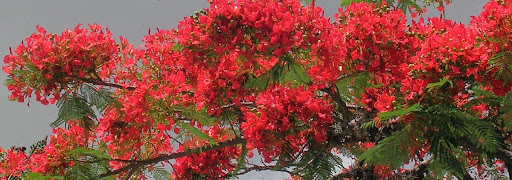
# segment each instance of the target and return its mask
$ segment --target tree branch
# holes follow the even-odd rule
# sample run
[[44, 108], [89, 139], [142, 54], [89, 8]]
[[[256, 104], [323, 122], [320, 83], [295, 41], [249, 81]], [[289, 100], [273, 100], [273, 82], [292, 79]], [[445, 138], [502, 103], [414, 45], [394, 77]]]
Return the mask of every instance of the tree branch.
[[[252, 106], [256, 106], [257, 105], [253, 102], [240, 102], [240, 105], [248, 107]], [[238, 105], [234, 103], [231, 104], [226, 105], [219, 107], [222, 108], [228, 108], [233, 107]]]
[[321, 89], [321, 91], [325, 92], [328, 95], [333, 99], [333, 101], [337, 103], [338, 105], [338, 109], [342, 114], [344, 120], [348, 121], [350, 120], [352, 115], [350, 111], [349, 111], [345, 101], [340, 97], [338, 93], [336, 93], [334, 89], [329, 88]]
[[245, 139], [241, 138], [236, 138], [231, 140], [222, 142], [217, 145], [213, 145], [209, 147], [196, 148], [187, 150], [180, 152], [170, 154], [166, 154], [160, 155], [156, 157], [131, 163], [121, 168], [105, 173], [100, 175], [100, 177], [105, 177], [118, 174], [125, 171], [141, 167], [148, 165], [155, 164], [159, 162], [178, 158], [187, 156], [192, 154], [214, 150], [216, 150], [235, 145], [240, 144], [246, 143]]
[[137, 87], [129, 86], [125, 86], [118, 84], [105, 82], [101, 80], [97, 79], [84, 78], [80, 80], [82, 80], [87, 83], [90, 83], [96, 85], [101, 85], [105, 86], [112, 87], [120, 89], [130, 90], [135, 90], [136, 88]]
[[[262, 171], [266, 170], [279, 171], [287, 173], [293, 175], [295, 175], [296, 174], [292, 172], [285, 169], [275, 169], [276, 166], [261, 166], [255, 165], [251, 167], [249, 167], [244, 169], [244, 171], [239, 172], [235, 175], [242, 175], [248, 173], [252, 171]], [[227, 174], [224, 176], [220, 178], [229, 178], [235, 176], [232, 174]]]

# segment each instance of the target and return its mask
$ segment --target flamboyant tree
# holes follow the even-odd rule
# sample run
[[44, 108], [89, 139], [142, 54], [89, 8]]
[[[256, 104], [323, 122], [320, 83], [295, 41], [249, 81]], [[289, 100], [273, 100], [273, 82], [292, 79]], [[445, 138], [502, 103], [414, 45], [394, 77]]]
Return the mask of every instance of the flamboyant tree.
[[[388, 178], [393, 179], [458, 177], [463, 179], [511, 176], [512, 172], [512, 16], [512, 0], [491, 0], [468, 26], [441, 18], [420, 19], [408, 24], [404, 12], [421, 13], [422, 9], [409, 0], [374, 3], [350, 3], [344, 0], [343, 6], [332, 21], [325, 17], [321, 8], [314, 5], [303, 6], [298, 0], [213, 0], [210, 7], [182, 20], [176, 29], [157, 31], [144, 36], [144, 46], [134, 47], [125, 39], [114, 40], [109, 30], [94, 24], [85, 29], [79, 25], [60, 34], [51, 34], [41, 27], [4, 58], [3, 71], [10, 76], [5, 85], [12, 93], [9, 99], [24, 102], [33, 99], [45, 105], [56, 104], [60, 109], [58, 119], [50, 125], [56, 128], [50, 137], [35, 144], [29, 149], [20, 146], [0, 151], [0, 179], [32, 178], [37, 179], [144, 179], [151, 171], [155, 179], [220, 179], [231, 178], [255, 170], [271, 170], [289, 173], [293, 179], [367, 179]], [[351, 167], [343, 167], [341, 156], [355, 160]], [[441, 12], [444, 1], [430, 1], [437, 3]]]

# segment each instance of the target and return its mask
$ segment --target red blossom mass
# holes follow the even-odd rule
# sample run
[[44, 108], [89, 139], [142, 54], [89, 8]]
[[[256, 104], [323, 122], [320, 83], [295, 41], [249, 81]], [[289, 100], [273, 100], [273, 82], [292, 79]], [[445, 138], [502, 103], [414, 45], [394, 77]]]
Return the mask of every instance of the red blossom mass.
[[[437, 139], [419, 138], [444, 129], [426, 126], [428, 120], [420, 114], [402, 114], [383, 120], [383, 114], [409, 108], [442, 105], [453, 107], [476, 114], [481, 122], [495, 121], [489, 117], [503, 117], [498, 133], [504, 144], [511, 144], [510, 130], [502, 124], [512, 122], [509, 112], [503, 112], [496, 106], [485, 101], [475, 105], [472, 99], [505, 97], [512, 87], [512, 70], [495, 64], [504, 64], [512, 55], [512, 0], [491, 0], [480, 15], [474, 18], [468, 26], [441, 18], [418, 19], [408, 25], [405, 13], [385, 4], [355, 3], [339, 10], [334, 19], [324, 17], [323, 10], [315, 5], [303, 6], [298, 0], [212, 0], [210, 7], [182, 20], [175, 30], [159, 30], [144, 37], [142, 46], [136, 49], [125, 38], [115, 41], [109, 30], [93, 24], [86, 29], [79, 25], [60, 34], [51, 34], [41, 27], [4, 58], [3, 71], [10, 76], [6, 86], [11, 92], [10, 99], [23, 102], [36, 94], [36, 100], [45, 105], [59, 101], [66, 102], [78, 97], [101, 110], [98, 118], [91, 114], [68, 122], [68, 128], [55, 128], [48, 144], [29, 153], [16, 149], [0, 150], [0, 178], [17, 177], [27, 172], [63, 176], [72, 168], [92, 160], [106, 162], [107, 171], [100, 176], [108, 176], [145, 178], [144, 172], [160, 165], [171, 164], [172, 172], [171, 178], [188, 179], [203, 177], [210, 179], [221, 179], [237, 175], [231, 171], [269, 170], [266, 166], [250, 165], [248, 159], [255, 153], [263, 157], [265, 163], [277, 162], [276, 166], [293, 163], [287, 155], [303, 156], [318, 147], [329, 154], [333, 150], [348, 149], [357, 157], [361, 153], [380, 147], [380, 141], [392, 133], [371, 134], [361, 137], [355, 132], [337, 140], [347, 129], [365, 118], [376, 124], [375, 131], [383, 132], [396, 127], [405, 127], [417, 132], [406, 150], [408, 158], [420, 168], [426, 153], [435, 151]], [[83, 93], [83, 84], [88, 84], [96, 91], [107, 88], [114, 99], [102, 108]], [[353, 167], [369, 168], [379, 179], [410, 171], [385, 164], [370, 165], [362, 163]], [[490, 166], [503, 173], [510, 162], [497, 155]], [[480, 167], [478, 155], [467, 153], [467, 167]], [[362, 91], [357, 91], [355, 79], [362, 74], [368, 75]], [[102, 152], [106, 157], [91, 153], [75, 154], [83, 148]], [[274, 168], [289, 173], [297, 179], [303, 172]], [[478, 94], [470, 87], [476, 87], [486, 93]], [[340, 82], [354, 77], [345, 87]], [[93, 121], [86, 128], [82, 119]], [[444, 11], [441, 0], [438, 10]]]

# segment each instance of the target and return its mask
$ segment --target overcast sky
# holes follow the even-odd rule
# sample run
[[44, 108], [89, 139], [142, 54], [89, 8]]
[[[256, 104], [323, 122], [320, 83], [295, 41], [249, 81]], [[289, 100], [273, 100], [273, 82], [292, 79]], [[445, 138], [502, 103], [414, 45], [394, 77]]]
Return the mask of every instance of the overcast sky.
[[[67, 28], [71, 29], [78, 24], [98, 23], [110, 29], [114, 37], [121, 36], [125, 37], [133, 44], [140, 45], [142, 37], [147, 34], [149, 28], [169, 29], [175, 27], [183, 17], [192, 15], [197, 11], [208, 6], [207, 0], [110, 0], [106, 1], [100, 0], [69, 0], [65, 1], [51, 0], [10, 0], [12, 1], [0, 1], [0, 58], [8, 54], [10, 45], [13, 49], [25, 38], [35, 32], [35, 26], [39, 25], [46, 28], [51, 33], [59, 33]], [[28, 146], [50, 134], [51, 129], [48, 124], [57, 118], [57, 109], [53, 106], [43, 106], [34, 100], [30, 104], [30, 108], [25, 104], [9, 101], [7, 89], [3, 85], [0, 89], [0, 147], [7, 148], [14, 146]], [[486, 0], [454, 0], [453, 4], [446, 8], [446, 17], [459, 22], [467, 23], [472, 15], [477, 16]], [[318, 0], [317, 5], [324, 7], [326, 16], [332, 17], [339, 7], [340, 0]], [[275, 173], [267, 173], [255, 172], [243, 177], [243, 179], [280, 179], [287, 178]], [[435, 16], [439, 14], [436, 10], [431, 10], [426, 15]], [[5, 82], [6, 76], [1, 71], [0, 76], [1, 83]], [[4, 61], [0, 61], [2, 66]]]

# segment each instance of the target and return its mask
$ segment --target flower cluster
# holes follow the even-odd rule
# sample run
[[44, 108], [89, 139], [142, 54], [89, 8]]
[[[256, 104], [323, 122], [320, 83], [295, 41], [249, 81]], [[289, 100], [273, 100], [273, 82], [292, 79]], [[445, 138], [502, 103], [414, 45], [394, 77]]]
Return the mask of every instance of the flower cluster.
[[0, 176], [1, 174], [0, 179], [3, 177], [7, 177], [11, 176], [16, 177], [21, 175], [19, 174], [23, 172], [26, 170], [28, 157], [24, 152], [18, 150], [12, 149], [7, 150], [7, 152], [4, 151], [6, 150], [0, 149]]
[[415, 48], [412, 46], [413, 38], [407, 34], [406, 18], [404, 14], [398, 11], [387, 10], [385, 3], [382, 8], [375, 8], [375, 4], [357, 3], [344, 9], [340, 9], [339, 13], [334, 16], [338, 18], [336, 25], [346, 39], [346, 52], [347, 59], [340, 65], [346, 70], [345, 74], [354, 74], [365, 71], [376, 74], [370, 82], [379, 88], [373, 88], [367, 89], [367, 93], [363, 94], [361, 101], [380, 111], [388, 111], [394, 108], [393, 103], [396, 89], [389, 87], [400, 82], [407, 77], [409, 69], [409, 58], [414, 52]]
[[[497, 64], [509, 64], [512, 56], [510, 53], [512, 46], [510, 39], [512, 36], [512, 2], [508, 0], [493, 0], [485, 5], [481, 14], [473, 19], [470, 24], [470, 28], [478, 32], [478, 37], [481, 46], [486, 48], [486, 58], [482, 59], [482, 64], [487, 66], [483, 69], [485, 73], [484, 77], [488, 80], [493, 92], [498, 95], [503, 95], [510, 91], [512, 86], [512, 82], [508, 78], [512, 72], [512, 68], [508, 67], [504, 69], [500, 69], [500, 66], [494, 66]], [[491, 62], [494, 57], [495, 61]]]
[[[258, 77], [277, 65], [282, 65], [289, 61], [294, 61], [311, 69], [310, 74], [314, 74], [314, 79], [325, 80], [320, 74], [330, 73], [329, 80], [333, 81], [339, 73], [339, 66], [332, 67], [332, 64], [341, 61], [339, 46], [341, 41], [333, 25], [324, 17], [321, 9], [317, 7], [302, 7], [299, 1], [291, 0], [273, 1], [275, 0], [253, 1], [249, 0], [239, 1], [217, 0], [207, 9], [198, 13], [193, 17], [187, 18], [180, 22], [176, 31], [177, 45], [183, 47], [177, 59], [184, 62], [179, 62], [179, 69], [193, 88], [194, 94], [194, 102], [200, 108], [207, 104], [210, 113], [220, 113], [218, 108], [216, 112], [212, 111], [220, 105], [230, 103], [252, 92], [243, 88], [249, 77]], [[329, 66], [330, 70], [320, 69]], [[312, 57], [312, 60], [305, 57]]]
[[73, 166], [74, 160], [69, 157], [69, 152], [74, 149], [81, 147], [86, 147], [88, 142], [94, 142], [94, 136], [92, 136], [91, 132], [86, 133], [83, 128], [77, 125], [71, 125], [69, 129], [57, 128], [52, 130], [53, 135], [51, 136], [48, 144], [42, 148], [38, 148], [33, 150], [32, 154], [28, 155], [22, 150], [18, 149], [10, 149], [6, 152], [0, 149], [0, 174], [5, 177], [11, 175], [14, 177], [19, 177], [20, 175], [28, 170], [32, 172], [47, 174], [53, 174], [64, 175], [66, 168]]
[[[373, 74], [372, 81], [373, 87], [367, 88], [359, 101], [381, 112], [392, 111], [396, 104], [434, 103], [441, 101], [448, 101], [459, 105], [471, 97], [467, 91], [467, 84], [481, 83], [485, 89], [491, 90], [498, 95], [502, 95], [510, 91], [511, 83], [506, 83], [502, 76], [497, 75], [498, 67], [489, 63], [489, 59], [501, 52], [507, 53], [509, 31], [507, 25], [510, 9], [508, 1], [491, 1], [485, 8], [483, 13], [472, 21], [470, 26], [456, 23], [449, 20], [438, 18], [428, 18], [428, 23], [424, 23], [422, 19], [411, 26], [407, 27], [402, 13], [381, 8], [375, 9], [373, 4], [355, 4], [337, 14], [338, 21], [337, 25], [346, 37], [347, 57], [344, 66], [354, 72], [361, 71], [367, 71]], [[449, 82], [450, 86], [443, 86], [443, 91], [455, 99], [427, 99], [428, 85], [442, 81], [444, 78]], [[439, 96], [435, 98], [444, 98]]]
[[301, 87], [293, 89], [281, 86], [274, 86], [257, 96], [256, 104], [259, 106], [254, 112], [247, 108], [244, 111], [245, 120], [241, 126], [248, 143], [248, 148], [257, 148], [266, 160], [269, 161], [274, 157], [278, 157], [280, 153], [281, 147], [285, 141], [290, 144], [292, 148], [298, 151], [300, 147], [304, 146], [306, 141], [309, 137], [313, 137], [317, 142], [321, 143], [326, 141], [326, 131], [333, 121], [331, 116], [332, 108], [328, 100], [321, 98], [315, 98], [314, 90]]
[[53, 135], [50, 137], [49, 144], [44, 147], [43, 149], [39, 149], [32, 153], [30, 157], [28, 168], [30, 171], [35, 172], [51, 174], [58, 174], [63, 175], [66, 169], [74, 164], [74, 160], [70, 159], [68, 153], [72, 150], [81, 147], [87, 147], [88, 143], [93, 141], [94, 136], [92, 136], [91, 132], [85, 132], [85, 129], [77, 125], [71, 125], [69, 129], [57, 128], [52, 131]]
[[[184, 153], [188, 150], [206, 148], [214, 143], [205, 139], [213, 138], [218, 144], [235, 139], [245, 139], [248, 155], [256, 149], [268, 163], [278, 159], [285, 147], [300, 155], [310, 142], [326, 145], [330, 128], [333, 124], [334, 108], [352, 113], [369, 110], [369, 116], [417, 104], [426, 107], [439, 104], [462, 108], [472, 99], [478, 98], [470, 88], [477, 87], [495, 95], [502, 95], [511, 91], [510, 68], [499, 65], [511, 63], [512, 13], [512, 0], [493, 0], [484, 7], [484, 12], [467, 26], [440, 18], [422, 19], [407, 26], [405, 14], [398, 10], [392, 10], [384, 3], [376, 4], [356, 3], [339, 10], [334, 23], [324, 17], [322, 9], [313, 5], [305, 7], [296, 0], [213, 0], [210, 7], [182, 20], [175, 30], [160, 30], [143, 38], [144, 46], [136, 49], [123, 38], [117, 44], [112, 38], [110, 32], [97, 25], [89, 25], [89, 30], [78, 26], [59, 35], [48, 33], [41, 27], [4, 59], [3, 71], [11, 76], [6, 86], [12, 93], [11, 98], [22, 102], [34, 94], [42, 104], [52, 103], [77, 90], [82, 83], [111, 87], [114, 98], [90, 132], [72, 123], [69, 129], [56, 128], [46, 147], [37, 150], [29, 156], [23, 152], [15, 150], [1, 151], [0, 174], [18, 176], [26, 170], [48, 174], [61, 174], [74, 163], [67, 153], [77, 147], [85, 147], [96, 142], [115, 160], [109, 162], [109, 170], [119, 169], [135, 161], [142, 161], [163, 155]], [[172, 178], [191, 179], [200, 176], [215, 179], [222, 178], [235, 168], [237, 156], [244, 155], [240, 146], [229, 146], [177, 158], [174, 164]], [[353, 94], [357, 102], [344, 102], [344, 97], [337, 82], [361, 75], [367, 75], [369, 83], [362, 94]], [[365, 151], [379, 143], [372, 140], [388, 137], [378, 135], [367, 139], [344, 143], [346, 147], [352, 146], [355, 151]], [[463, 109], [476, 113], [482, 119], [499, 113], [496, 107], [482, 103]], [[423, 141], [410, 150], [411, 158], [423, 158], [429, 151], [429, 143]], [[383, 178], [392, 176], [393, 170], [386, 166], [375, 166], [373, 171]], [[414, 113], [384, 123], [402, 122], [407, 125], [414, 121]], [[357, 125], [359, 116], [353, 120], [338, 118]], [[442, 12], [442, 0], [437, 1]], [[358, 105], [346, 107], [353, 103]]]
[[[241, 152], [240, 147], [234, 146], [223, 148], [223, 149], [193, 154], [185, 157], [176, 159], [176, 163], [174, 166], [173, 164], [174, 172], [171, 177], [178, 179], [191, 179], [197, 176], [207, 177], [209, 179], [222, 179], [236, 167], [235, 162]], [[214, 139], [220, 142], [226, 141], [232, 139], [233, 135], [226, 129], [219, 128], [218, 126], [214, 126], [205, 132]], [[178, 148], [181, 150], [184, 148], [191, 148], [202, 147], [208, 144], [206, 141], [195, 138]]]
[[45, 29], [41, 27], [37, 26], [37, 32], [24, 40], [11, 54], [4, 57], [4, 62], [3, 71], [12, 78], [7, 83], [8, 88], [12, 93], [11, 98], [23, 102], [25, 98], [30, 97], [34, 91], [37, 100], [43, 104], [53, 103], [60, 98], [62, 91], [68, 91], [76, 86], [78, 82], [88, 81], [86, 79], [100, 79], [98, 73], [103, 70], [115, 68], [115, 59], [118, 52], [118, 45], [111, 37], [112, 35], [108, 29], [104, 32], [101, 26], [90, 24], [90, 32], [79, 25], [73, 29], [64, 31], [61, 35], [47, 33]]

